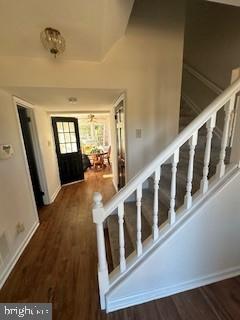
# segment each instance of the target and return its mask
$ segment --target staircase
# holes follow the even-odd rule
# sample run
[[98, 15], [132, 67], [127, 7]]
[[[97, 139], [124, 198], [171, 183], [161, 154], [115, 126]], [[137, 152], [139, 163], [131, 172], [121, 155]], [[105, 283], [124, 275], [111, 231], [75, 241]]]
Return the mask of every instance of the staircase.
[[[165, 233], [173, 232], [182, 217], [188, 214], [204, 196], [208, 194], [212, 184], [221, 181], [227, 173], [230, 161], [230, 143], [233, 137], [232, 130], [236, 108], [237, 94], [240, 89], [240, 82], [239, 80], [226, 90], [207, 108], [197, 117], [191, 109], [183, 102], [180, 110], [179, 135], [161, 154], [138, 175], [134, 178], [103, 208], [101, 195], [97, 192], [94, 196], [93, 218], [97, 228], [97, 233], [99, 264], [99, 284], [101, 305], [102, 309], [110, 309], [106, 306], [108, 293], [118, 284], [122, 282], [135, 267], [145, 260], [152, 249], [160, 246]], [[221, 130], [215, 131], [216, 123], [223, 123]], [[218, 131], [223, 132], [220, 137]]]
[[[141, 214], [142, 212], [141, 222], [142, 242], [152, 234], [152, 218], [154, 198], [154, 177], [148, 178], [147, 188], [142, 189]], [[171, 164], [166, 164], [162, 166], [158, 195], [158, 224], [160, 225], [167, 221], [170, 200], [171, 180]], [[131, 200], [125, 204], [124, 218], [125, 224], [125, 256], [128, 257], [137, 247], [136, 241], [137, 229], [136, 202]], [[189, 147], [186, 142], [181, 149], [179, 155], [179, 159], [176, 183], [176, 190], [175, 207], [177, 211], [184, 203], [184, 199], [186, 191], [189, 151]], [[195, 153], [193, 169], [194, 174], [192, 182], [192, 189], [193, 195], [200, 187], [204, 162], [204, 154], [206, 142], [206, 128], [202, 127], [199, 131], [198, 138], [198, 143], [195, 149]], [[107, 227], [109, 235], [110, 247], [110, 251], [108, 255], [112, 260], [109, 264], [109, 270], [116, 268], [119, 264], [119, 248], [118, 215], [112, 215], [107, 218]], [[213, 132], [211, 158], [209, 164], [209, 171], [208, 178], [210, 178], [215, 174], [221, 148], [221, 141], [217, 134]], [[186, 104], [181, 103], [179, 128], [181, 132], [188, 124], [192, 122], [196, 115]], [[229, 163], [230, 153], [230, 148], [226, 155], [225, 163]]]

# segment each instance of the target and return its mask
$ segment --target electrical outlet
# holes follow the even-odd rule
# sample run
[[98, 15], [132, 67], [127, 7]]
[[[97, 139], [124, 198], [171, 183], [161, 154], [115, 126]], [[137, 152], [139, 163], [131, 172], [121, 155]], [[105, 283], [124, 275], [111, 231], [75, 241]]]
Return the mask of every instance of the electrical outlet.
[[25, 227], [24, 224], [19, 222], [16, 226], [17, 235], [18, 234], [19, 234], [25, 231]]
[[136, 138], [141, 138], [142, 136], [142, 129], [136, 129]]

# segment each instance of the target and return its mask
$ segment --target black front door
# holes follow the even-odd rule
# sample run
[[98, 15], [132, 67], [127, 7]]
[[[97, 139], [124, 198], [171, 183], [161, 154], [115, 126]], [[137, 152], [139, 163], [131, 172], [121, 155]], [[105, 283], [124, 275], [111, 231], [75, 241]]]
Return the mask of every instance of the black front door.
[[84, 178], [84, 174], [82, 162], [82, 156], [80, 146], [80, 141], [78, 125], [78, 121], [76, 118], [64, 117], [53, 117], [52, 122], [56, 147], [56, 151], [58, 160], [59, 170], [61, 182], [63, 184], [69, 183], [85, 179]]
[[18, 107], [18, 111], [21, 127], [24, 142], [27, 159], [31, 178], [35, 200], [37, 207], [39, 207], [43, 206], [43, 193], [41, 189], [40, 184], [37, 168], [32, 139], [30, 127], [30, 118], [28, 117], [27, 110], [26, 108], [19, 106]]

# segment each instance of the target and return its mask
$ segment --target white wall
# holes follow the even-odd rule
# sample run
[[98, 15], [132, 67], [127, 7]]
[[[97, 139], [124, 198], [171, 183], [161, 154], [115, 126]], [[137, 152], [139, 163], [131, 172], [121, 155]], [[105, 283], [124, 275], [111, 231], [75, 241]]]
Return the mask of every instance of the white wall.
[[[5, 233], [8, 249], [5, 247], [9, 254], [5, 257], [3, 265], [0, 265], [0, 288], [14, 259], [23, 246], [26, 240], [33, 229], [38, 223], [38, 218], [35, 205], [28, 178], [24, 160], [24, 154], [22, 144], [20, 137], [16, 113], [12, 98], [9, 94], [1, 90], [0, 91], [0, 144], [12, 144], [14, 149], [14, 154], [12, 158], [8, 160], [0, 160], [0, 236]], [[23, 223], [25, 227], [25, 231], [17, 235], [16, 226], [18, 222]]]
[[[126, 35], [110, 50], [102, 63], [90, 63], [73, 60], [65, 60], [60, 57], [55, 60], [51, 59], [11, 57], [0, 57], [0, 86], [20, 86], [76, 88], [102, 88], [127, 90], [127, 142], [128, 177], [130, 178], [159, 153], [173, 138], [177, 134], [180, 96], [183, 43], [185, 2], [176, 0], [170, 1], [158, 1], [136, 0]], [[136, 139], [136, 132], [138, 128], [142, 129], [142, 139]], [[16, 69], [21, 76], [16, 78]]]
[[240, 214], [239, 210], [240, 204], [239, 190], [240, 178], [240, 170], [238, 169], [225, 185], [221, 187], [216, 194], [206, 200], [201, 207], [197, 208], [186, 222], [175, 232], [166, 237], [158, 247], [144, 259], [118, 284], [114, 286], [107, 296], [108, 311], [112, 311], [116, 309], [125, 307], [170, 295], [197, 287], [226, 278], [235, 276], [240, 274], [240, 252], [239, 248], [240, 236], [239, 228], [240, 222]]
[[44, 109], [35, 106], [34, 111], [34, 115], [36, 123], [37, 131], [40, 144], [40, 148], [42, 157], [46, 180], [47, 186], [47, 191], [50, 204], [54, 199], [60, 189], [61, 185], [59, 175], [59, 171], [56, 154], [55, 149], [55, 144], [53, 136], [51, 120], [50, 117]]
[[217, 84], [220, 88], [225, 88], [230, 84], [231, 80], [232, 70], [236, 68], [240, 67], [240, 43], [238, 40], [240, 36], [240, 8], [226, 5], [197, 0], [193, 1], [188, 1], [186, 19], [184, 53], [184, 60], [204, 75]]

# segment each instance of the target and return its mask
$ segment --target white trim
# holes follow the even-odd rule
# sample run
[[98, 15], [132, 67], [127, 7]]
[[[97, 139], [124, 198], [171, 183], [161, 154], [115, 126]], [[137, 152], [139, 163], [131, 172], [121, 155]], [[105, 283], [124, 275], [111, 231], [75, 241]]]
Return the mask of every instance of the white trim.
[[213, 283], [231, 278], [240, 275], [240, 265], [235, 267], [220, 271], [219, 272], [204, 276], [205, 277], [200, 277], [190, 281], [184, 282], [176, 286], [165, 287], [165, 288], [154, 289], [150, 291], [142, 292], [135, 295], [130, 296], [119, 299], [112, 300], [108, 302], [108, 300], [106, 297], [106, 312], [110, 312], [135, 305], [136, 305], [165, 297], [175, 294], [193, 289]]
[[13, 95], [13, 99], [15, 103], [16, 104], [23, 107], [27, 108], [34, 109], [35, 105], [31, 103], [21, 99], [21, 98], [14, 96]]
[[50, 199], [50, 203], [53, 203], [55, 200], [57, 196], [60, 191], [62, 186], [60, 185], [59, 185], [53, 194]]
[[[35, 157], [40, 184], [41, 188], [44, 193], [43, 197], [44, 203], [45, 205], [51, 203], [51, 201], [48, 188], [47, 180], [44, 168], [43, 160], [43, 156], [38, 135], [37, 127], [36, 122], [34, 111], [35, 106], [32, 104], [14, 96], [13, 95], [13, 100], [14, 100], [17, 117], [18, 123], [20, 128], [20, 132], [22, 139], [22, 146], [24, 150], [24, 154], [26, 155], [25, 145], [23, 140], [21, 127], [18, 113], [17, 108], [17, 106], [21, 106], [28, 109], [30, 112], [31, 123], [30, 128], [32, 139]], [[26, 164], [29, 172], [27, 157], [25, 157], [25, 158], [27, 162]], [[31, 188], [32, 188], [32, 185], [31, 178], [30, 176]], [[34, 200], [35, 202], [35, 197]], [[30, 175], [30, 171], [29, 174]]]
[[30, 129], [33, 139], [32, 139], [35, 157], [37, 168], [37, 170], [39, 177], [41, 188], [44, 193], [43, 197], [44, 203], [45, 204], [49, 204], [50, 202], [50, 198], [47, 181], [46, 174], [44, 168], [43, 157], [43, 153], [41, 148], [37, 130], [37, 126], [35, 117], [34, 110], [31, 110], [31, 116], [30, 114], [31, 121], [29, 124]]
[[[127, 103], [127, 96], [126, 92], [123, 92], [118, 98], [113, 105], [113, 110], [114, 124], [116, 129], [115, 115], [116, 111], [116, 107], [122, 102], [123, 102], [124, 114], [124, 133], [125, 151], [125, 184], [127, 184], [128, 180], [128, 154], [127, 127], [127, 107], [126, 109]], [[115, 129], [115, 141], [117, 138], [117, 133]], [[116, 164], [117, 172], [117, 177], [118, 175], [118, 164]], [[117, 152], [117, 142], [116, 144], [116, 154]], [[116, 155], [116, 162], [117, 160], [117, 153]]]
[[[197, 115], [199, 115], [202, 111], [200, 107], [189, 97], [186, 93], [182, 92], [182, 98], [183, 100], [193, 112]], [[217, 126], [215, 126], [214, 131], [217, 137], [220, 139], [222, 138], [222, 130]]]
[[114, 179], [113, 178], [112, 182], [116, 192], [118, 192], [118, 188], [116, 184]]
[[36, 221], [30, 230], [22, 243], [8, 263], [6, 267], [1, 276], [0, 281], [0, 289], [1, 289], [18, 260], [26, 247], [34, 234], [39, 225], [39, 221]]
[[186, 93], [182, 92], [182, 97], [183, 101], [187, 104], [196, 115], [200, 114], [202, 110], [201, 109]]
[[[22, 150], [24, 158], [25, 169], [28, 182], [29, 191], [31, 195], [32, 203], [34, 210], [34, 214], [36, 218], [36, 219], [39, 223], [39, 220], [37, 208], [33, 190], [33, 188], [30, 174], [28, 162], [25, 148], [24, 143], [21, 126], [17, 108], [19, 102], [22, 103], [22, 100], [18, 99], [20, 98], [13, 97], [13, 100], [15, 108], [14, 107], [16, 119], [19, 133], [20, 141], [21, 139]], [[28, 105], [28, 104], [29, 103], [25, 104]]]
[[64, 184], [61, 186], [63, 187], [75, 184], [77, 184], [77, 183], [85, 181], [85, 179], [81, 179], [83, 180], [79, 180]]
[[221, 88], [212, 81], [198, 71], [194, 68], [185, 62], [183, 65], [183, 69], [185, 70], [193, 76], [200, 81], [207, 87], [212, 91], [216, 93], [218, 95], [222, 93], [223, 91], [223, 89]]
[[113, 106], [114, 108], [122, 101], [126, 98], [126, 96], [125, 92], [121, 93], [120, 95], [114, 103]]

